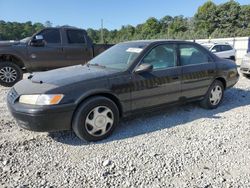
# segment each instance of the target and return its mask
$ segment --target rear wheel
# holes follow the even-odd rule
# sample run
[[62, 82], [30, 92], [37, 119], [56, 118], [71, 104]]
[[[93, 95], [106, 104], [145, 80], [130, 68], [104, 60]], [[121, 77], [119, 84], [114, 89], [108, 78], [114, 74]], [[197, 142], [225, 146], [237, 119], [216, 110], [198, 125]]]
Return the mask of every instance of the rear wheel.
[[72, 126], [75, 133], [80, 139], [83, 139], [87, 141], [96, 141], [101, 140], [109, 136], [113, 131], [117, 125], [119, 121], [119, 112], [117, 107], [115, 103], [111, 100], [107, 98], [103, 97], [93, 97], [84, 102], [76, 111], [73, 119], [73, 123]]
[[0, 85], [7, 87], [11, 87], [16, 83], [23, 78], [23, 73], [20, 67], [19, 67], [15, 64], [11, 62], [0, 62]]
[[224, 87], [221, 81], [217, 80], [216, 79], [210, 87], [205, 97], [200, 103], [200, 104], [203, 108], [210, 109], [214, 109], [218, 107], [222, 101], [224, 94]]

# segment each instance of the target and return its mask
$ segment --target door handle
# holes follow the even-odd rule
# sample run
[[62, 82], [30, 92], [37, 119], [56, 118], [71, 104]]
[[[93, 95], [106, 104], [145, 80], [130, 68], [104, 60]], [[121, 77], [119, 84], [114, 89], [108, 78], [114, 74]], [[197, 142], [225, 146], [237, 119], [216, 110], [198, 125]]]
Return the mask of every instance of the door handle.
[[216, 72], [213, 70], [208, 70], [209, 75], [210, 74]]

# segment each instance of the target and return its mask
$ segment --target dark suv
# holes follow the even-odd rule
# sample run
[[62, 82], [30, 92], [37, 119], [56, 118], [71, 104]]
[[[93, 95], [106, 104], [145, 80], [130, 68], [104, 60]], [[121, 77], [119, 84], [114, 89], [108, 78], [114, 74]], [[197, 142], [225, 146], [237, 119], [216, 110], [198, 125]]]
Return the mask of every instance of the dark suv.
[[35, 34], [31, 37], [26, 38], [20, 41], [4, 41], [0, 42], [0, 85], [7, 86], [13, 86], [17, 82], [22, 79], [23, 71], [28, 72], [48, 70], [63, 67], [75, 65], [80, 64], [84, 64], [94, 57], [107, 49], [113, 45], [101, 44], [93, 44], [92, 41], [87, 34], [85, 30], [73, 27], [63, 26], [65, 27], [51, 28], [46, 28], [42, 30]]
[[37, 73], [25, 80], [18, 82], [11, 90], [8, 95], [8, 106], [13, 116], [17, 119], [20, 126], [26, 129], [37, 131], [49, 131], [68, 130], [73, 129], [77, 136], [88, 141], [95, 141], [108, 137], [118, 124], [120, 118], [139, 112], [143, 112], [167, 105], [182, 102], [198, 100], [202, 107], [210, 109], [217, 108], [222, 101], [224, 90], [233, 86], [237, 83], [239, 76], [236, 65], [233, 61], [221, 59], [213, 54], [203, 47], [195, 43], [180, 41], [136, 41], [118, 44], [93, 59], [86, 65], [81, 65], [49, 71], [42, 73]]

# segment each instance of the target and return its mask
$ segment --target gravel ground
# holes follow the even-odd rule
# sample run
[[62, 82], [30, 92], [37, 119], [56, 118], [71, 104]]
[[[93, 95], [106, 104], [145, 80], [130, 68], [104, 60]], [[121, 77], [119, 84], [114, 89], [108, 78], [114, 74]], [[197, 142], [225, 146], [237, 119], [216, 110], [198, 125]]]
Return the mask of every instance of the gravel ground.
[[8, 89], [0, 86], [0, 187], [130, 187], [202, 187], [206, 188], [213, 187], [250, 187], [250, 84], [250, 80], [242, 77], [237, 85], [225, 93], [224, 101], [218, 109], [210, 111], [202, 109], [196, 104], [190, 104], [183, 106], [170, 108], [157, 114], [147, 114], [142, 117], [123, 121], [109, 139], [95, 143], [88, 143], [81, 141], [71, 132], [49, 133], [34, 133], [19, 128], [8, 112], [5, 102]]

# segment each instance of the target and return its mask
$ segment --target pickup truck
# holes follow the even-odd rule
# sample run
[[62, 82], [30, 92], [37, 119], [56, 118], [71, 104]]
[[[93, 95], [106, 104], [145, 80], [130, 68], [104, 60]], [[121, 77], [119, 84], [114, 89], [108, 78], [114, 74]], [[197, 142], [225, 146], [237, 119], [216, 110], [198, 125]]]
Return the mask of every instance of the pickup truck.
[[62, 67], [70, 66], [80, 64], [84, 64], [97, 55], [101, 53], [113, 45], [106, 44], [94, 44], [90, 38], [85, 30], [67, 26], [62, 27], [52, 28], [46, 28], [36, 33], [32, 36], [19, 41], [0, 41], [0, 84], [7, 87], [11, 87], [17, 82], [22, 79], [24, 71], [25, 72], [44, 71]]

